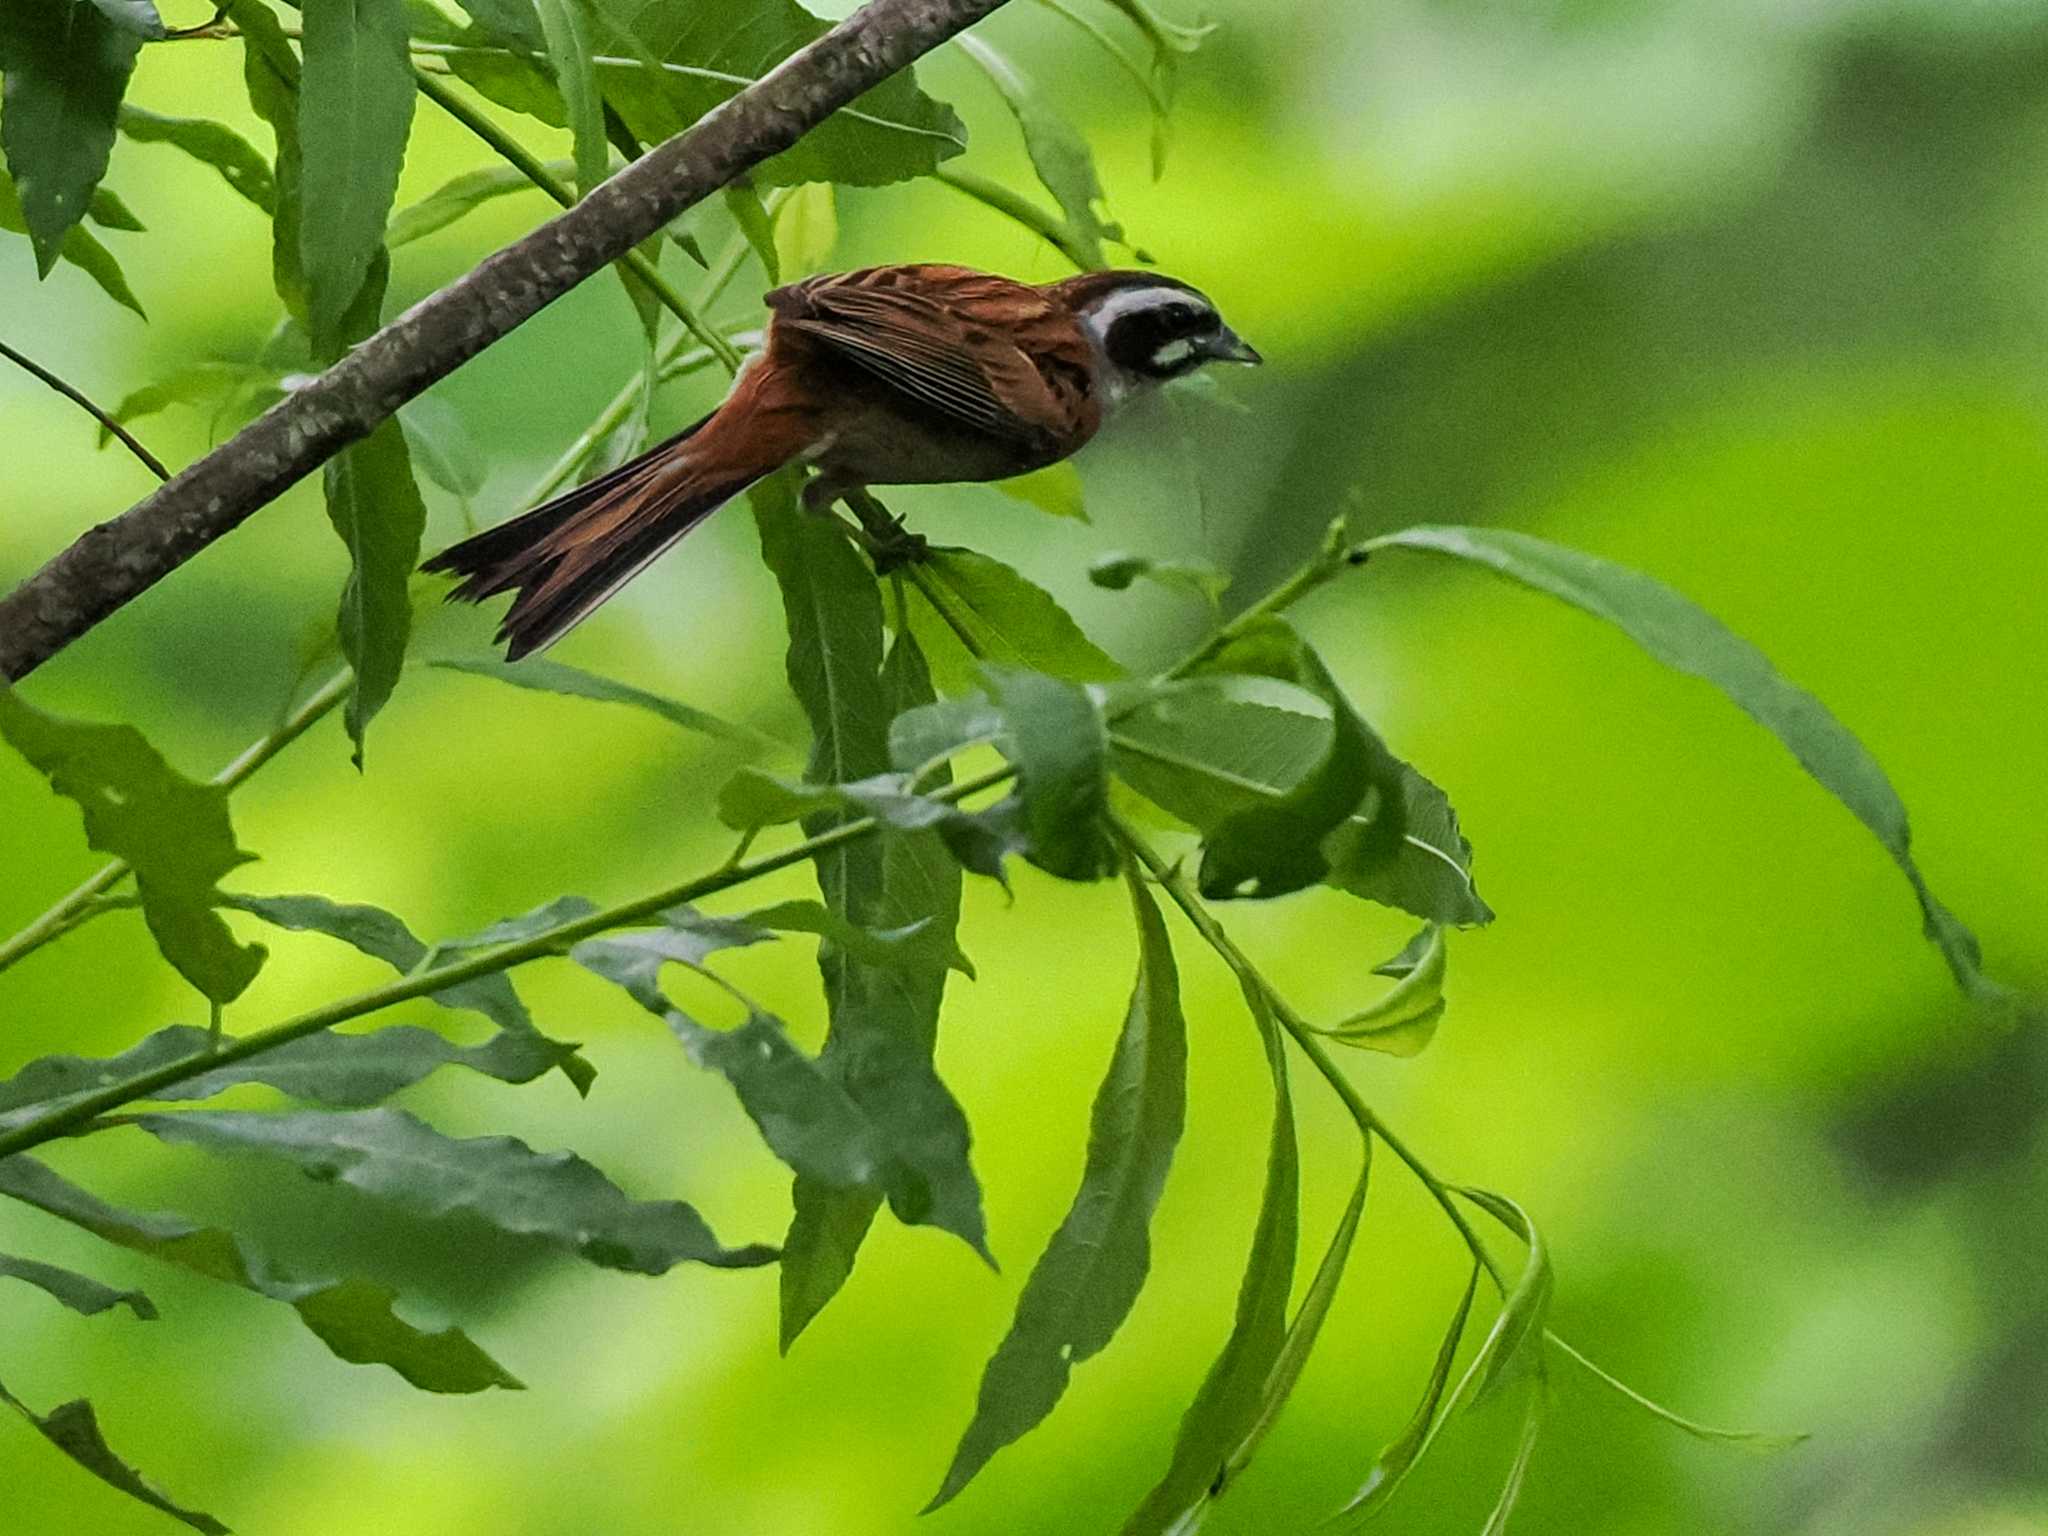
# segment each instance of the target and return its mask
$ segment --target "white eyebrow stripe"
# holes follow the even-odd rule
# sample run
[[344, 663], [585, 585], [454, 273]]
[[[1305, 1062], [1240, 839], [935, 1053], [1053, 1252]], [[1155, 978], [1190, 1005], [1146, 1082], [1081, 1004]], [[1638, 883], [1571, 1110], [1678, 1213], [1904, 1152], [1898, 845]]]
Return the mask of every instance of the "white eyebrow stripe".
[[1204, 309], [1213, 308], [1198, 296], [1184, 289], [1162, 285], [1150, 285], [1117, 290], [1100, 303], [1084, 311], [1084, 322], [1097, 337], [1105, 337], [1120, 318], [1133, 313], [1173, 303], [1181, 303]]

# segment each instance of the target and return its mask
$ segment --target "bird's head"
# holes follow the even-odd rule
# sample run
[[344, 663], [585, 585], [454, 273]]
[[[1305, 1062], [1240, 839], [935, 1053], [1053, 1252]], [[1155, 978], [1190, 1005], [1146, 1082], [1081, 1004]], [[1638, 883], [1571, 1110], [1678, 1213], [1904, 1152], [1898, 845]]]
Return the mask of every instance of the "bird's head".
[[1232, 330], [1209, 299], [1189, 285], [1152, 271], [1119, 270], [1085, 274], [1063, 282], [1059, 289], [1121, 392], [1173, 380], [1212, 362], [1260, 363], [1261, 355]]

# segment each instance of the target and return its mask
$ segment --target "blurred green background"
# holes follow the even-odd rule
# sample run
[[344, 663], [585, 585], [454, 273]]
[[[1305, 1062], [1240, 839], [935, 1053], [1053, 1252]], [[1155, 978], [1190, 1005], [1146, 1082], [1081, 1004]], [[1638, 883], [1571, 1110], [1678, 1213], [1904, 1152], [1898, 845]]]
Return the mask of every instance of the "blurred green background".
[[[1924, 867], [2011, 984], [2048, 984], [2048, 373], [2048, 6], [2031, 0], [1206, 0], [1225, 25], [1187, 68], [1166, 177], [1151, 181], [1144, 104], [1072, 27], [1020, 0], [985, 28], [1048, 81], [1099, 150], [1112, 211], [1165, 269], [1205, 287], [1271, 364], [1135, 416], [1081, 459], [1094, 525], [1054, 522], [979, 487], [893, 497], [924, 531], [998, 553], [1052, 588], [1126, 662], [1166, 660], [1202, 620], [1171, 593], [1094, 591], [1081, 573], [1106, 548], [1202, 556], [1230, 566], [1240, 602], [1303, 555], [1355, 486], [1363, 531], [1428, 519], [1507, 524], [1639, 565], [1699, 599], [1824, 699], [1872, 746], [1912, 808]], [[1588, 1536], [1739, 1532], [2016, 1536], [2048, 1526], [2048, 1046], [1986, 1029], [1954, 996], [1896, 872], [1850, 817], [1732, 708], [1576, 616], [1471, 574], [1392, 556], [1312, 600], [1302, 619], [1386, 737], [1453, 794], [1499, 923], [1453, 943], [1450, 1015], [1422, 1059], [1349, 1063], [1366, 1094], [1445, 1174], [1512, 1192], [1555, 1247], [1559, 1330], [1642, 1388], [1707, 1421], [1813, 1432], [1803, 1449], [1763, 1458], [1684, 1440], [1566, 1372], [1515, 1530]], [[0, 1366], [37, 1407], [90, 1392], [116, 1445], [180, 1496], [247, 1532], [318, 1536], [739, 1536], [1110, 1532], [1149, 1486], [1227, 1324], [1257, 1195], [1266, 1102], [1255, 1044], [1226, 973], [1183, 944], [1194, 1054], [1189, 1129], [1155, 1229], [1155, 1278], [1115, 1346], [1080, 1371], [1062, 1408], [942, 1513], [919, 1522], [1032, 1260], [1064, 1210], [1135, 959], [1120, 894], [1018, 873], [1016, 903], [972, 886], [962, 935], [982, 974], [950, 993], [939, 1065], [972, 1117], [1000, 1278], [951, 1239], [882, 1222], [841, 1300], [778, 1362], [771, 1273], [597, 1274], [391, 1220], [345, 1192], [112, 1135], [55, 1159], [107, 1197], [229, 1220], [286, 1265], [346, 1264], [405, 1288], [417, 1318], [458, 1317], [532, 1390], [443, 1400], [329, 1358], [284, 1310], [150, 1265], [16, 1207], [0, 1209], [0, 1244], [148, 1286], [165, 1320], [79, 1319], [19, 1285], [0, 1295]], [[723, 854], [708, 798], [735, 756], [639, 715], [421, 671], [375, 725], [363, 777], [331, 720], [236, 798], [248, 888], [379, 902], [427, 934], [462, 932], [567, 890], [611, 900], [681, 877]], [[27, 695], [48, 708], [136, 723], [187, 772], [207, 773], [274, 720], [345, 570], [314, 489], [303, 486], [37, 673]], [[586, 1103], [554, 1077], [521, 1091], [449, 1076], [411, 1096], [441, 1126], [577, 1147], [640, 1195], [682, 1194], [734, 1242], [780, 1234], [787, 1182], [727, 1093], [602, 984], [557, 964], [524, 981], [544, 1026], [586, 1042], [603, 1075]], [[23, 240], [0, 244], [0, 334], [106, 401], [195, 358], [249, 356], [275, 315], [259, 216], [171, 151], [120, 143], [109, 180], [152, 232], [111, 238], [153, 319], [146, 328], [65, 267], [38, 286]], [[1388, 1159], [1332, 1323], [1279, 1430], [1209, 1530], [1292, 1533], [1334, 1508], [1409, 1410], [1465, 1273], [1453, 1238]], [[780, 681], [781, 620], [744, 511], [728, 511], [563, 645], [563, 657], [799, 739]], [[608, 277], [593, 281], [438, 388], [490, 454], [492, 521], [636, 366], [630, 309]], [[0, 1068], [55, 1049], [108, 1053], [195, 1008], [130, 915], [114, 915], [0, 980]], [[148, 486], [64, 401], [0, 372], [0, 583], [14, 580]], [[1228, 917], [1313, 1015], [1355, 1004], [1408, 928], [1398, 916], [1320, 891]], [[944, 187], [841, 193], [837, 264], [939, 258], [1054, 279], [1052, 251]], [[0, 930], [18, 928], [94, 867], [74, 811], [12, 757], [0, 758]], [[0, 1532], [163, 1533], [169, 1523], [90, 1482], [12, 1419], [0, 1421]], [[1382, 1522], [1389, 1533], [1476, 1531], [1504, 1467], [1515, 1419], [1499, 1409], [1462, 1425]], [[147, 48], [131, 100], [228, 119], [268, 147], [243, 103], [234, 44]], [[370, 964], [320, 939], [265, 935], [275, 958], [229, 1021], [248, 1029], [374, 979]], [[543, 205], [519, 196], [400, 253], [394, 312], [534, 223]], [[922, 78], [970, 121], [974, 169], [1027, 184], [1014, 126], [963, 59], [936, 57]], [[1303, 1075], [1308, 1242], [1319, 1245], [1349, 1186], [1356, 1138]], [[727, 968], [815, 1045], [822, 1017], [809, 950], [790, 941]], [[483, 160], [479, 146], [423, 105], [400, 202]], [[140, 428], [173, 464], [204, 451], [205, 419], [186, 411]], [[482, 630], [458, 616], [427, 637], [430, 652], [479, 646]], [[703, 410], [711, 383], [665, 393], [663, 420]], [[740, 318], [763, 286], [750, 268], [727, 305]], [[435, 491], [433, 545], [462, 525]]]

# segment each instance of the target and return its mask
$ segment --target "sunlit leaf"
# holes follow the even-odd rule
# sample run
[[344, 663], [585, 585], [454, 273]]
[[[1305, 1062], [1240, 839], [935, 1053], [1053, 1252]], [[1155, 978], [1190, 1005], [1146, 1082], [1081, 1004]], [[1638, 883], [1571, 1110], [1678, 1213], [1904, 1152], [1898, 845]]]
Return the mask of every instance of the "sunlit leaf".
[[1287, 1309], [1295, 1265], [1299, 1217], [1299, 1160], [1281, 1031], [1257, 978], [1240, 970], [1240, 984], [1262, 1039], [1273, 1083], [1274, 1109], [1265, 1183], [1248, 1263], [1240, 1288], [1232, 1332], [1183, 1418], [1168, 1470], [1122, 1528], [1122, 1536], [1159, 1536], [1192, 1530], [1205, 1504], [1225, 1491], [1232, 1461], [1267, 1417], [1267, 1391], [1287, 1353]]
[[1020, 501], [1052, 516], [1071, 519], [1085, 524], [1090, 522], [1081, 477], [1071, 461], [1063, 460], [1038, 470], [994, 482], [993, 489], [1014, 500]]
[[691, 1206], [674, 1200], [635, 1202], [588, 1162], [566, 1152], [542, 1153], [511, 1137], [451, 1138], [399, 1110], [373, 1109], [360, 1111], [267, 1113], [223, 1110], [141, 1115], [134, 1122], [161, 1139], [218, 1153], [245, 1153], [279, 1160], [322, 1182], [339, 1182], [408, 1215], [433, 1220], [465, 1215], [509, 1235], [547, 1243], [603, 1268], [658, 1275], [685, 1260], [720, 1267], [748, 1267], [773, 1261], [773, 1250], [757, 1246], [725, 1248]]
[[1347, 1044], [1404, 1057], [1416, 1055], [1430, 1043], [1445, 1007], [1443, 988], [1447, 965], [1447, 945], [1442, 925], [1428, 924], [1396, 959], [1374, 969], [1397, 976], [1397, 983], [1378, 1000], [1334, 1025], [1319, 1028], [1319, 1032]]
[[236, 845], [225, 788], [193, 781], [176, 772], [132, 726], [70, 721], [34, 708], [4, 684], [0, 684], [0, 735], [50, 781], [52, 789], [81, 807], [88, 845], [133, 866], [145, 921], [163, 956], [212, 1002], [226, 1003], [242, 993], [261, 966], [265, 952], [260, 946], [239, 946], [214, 908], [219, 878], [252, 858]]
[[513, 665], [490, 658], [443, 658], [432, 663], [438, 667], [493, 679], [516, 687], [563, 696], [638, 708], [684, 730], [755, 746], [778, 745], [755, 728], [726, 721], [682, 702], [543, 657], [529, 657]]
[[102, 1482], [207, 1536], [228, 1536], [229, 1528], [209, 1515], [176, 1504], [115, 1453], [104, 1438], [91, 1404], [81, 1398], [61, 1405], [46, 1415], [38, 1415], [0, 1384], [0, 1399], [19, 1413], [58, 1450]]
[[1501, 1309], [1472, 1363], [1474, 1385], [1468, 1406], [1479, 1406], [1498, 1393], [1519, 1370], [1540, 1369], [1542, 1344], [1554, 1282], [1546, 1245], [1527, 1215], [1512, 1199], [1481, 1189], [1466, 1187], [1458, 1191], [1515, 1233], [1528, 1246], [1523, 1268], [1502, 1302]]
[[1423, 525], [1382, 536], [1372, 546], [1410, 548], [1476, 563], [1512, 580], [1562, 600], [1617, 627], [1663, 665], [1711, 683], [1788, 747], [1803, 768], [1850, 809], [1878, 840], [1907, 878], [1921, 909], [1926, 936], [1939, 948], [1958, 984], [1973, 996], [1996, 1001], [2009, 995], [1983, 974], [1980, 948], [1973, 934], [1934, 896], [1911, 855], [1908, 815], [1889, 779], [1861, 743], [1817, 698], [1783, 678], [1760, 651], [1670, 588], [1628, 568], [1510, 530]]
[[276, 211], [276, 188], [270, 165], [261, 154], [234, 130], [209, 119], [167, 116], [123, 102], [116, 121], [120, 133], [134, 142], [167, 144], [217, 171], [230, 188], [267, 215]]
[[1141, 944], [1138, 975], [1108, 1071], [1093, 1102], [1086, 1163], [1075, 1199], [1022, 1290], [1010, 1330], [985, 1368], [973, 1420], [964, 1433], [942, 1485], [928, 1509], [952, 1499], [995, 1453], [1039, 1424], [1063, 1394], [1073, 1367], [1105, 1349], [1135, 1303], [1150, 1268], [1150, 1226], [1185, 1120], [1186, 1031], [1172, 949], [1156, 903], [1133, 872], [1128, 880]]
[[783, 281], [796, 281], [825, 269], [839, 240], [835, 187], [829, 182], [808, 182], [796, 187], [775, 211], [773, 246]]
[[155, 1305], [142, 1292], [119, 1290], [83, 1275], [38, 1261], [0, 1253], [0, 1277], [10, 1278], [34, 1286], [73, 1311], [86, 1316], [98, 1315], [118, 1306], [126, 1306], [138, 1320], [154, 1321], [158, 1315]]
[[948, 694], [969, 691], [978, 684], [977, 667], [982, 662], [1038, 671], [1073, 682], [1107, 681], [1123, 676], [1123, 669], [1090, 641], [1075, 622], [1049, 594], [1000, 561], [964, 548], [937, 547], [911, 570], [915, 578], [909, 594], [909, 625]]
[[18, 1154], [0, 1161], [0, 1195], [19, 1200], [108, 1241], [294, 1307], [303, 1322], [337, 1357], [349, 1362], [385, 1364], [421, 1390], [464, 1394], [493, 1387], [517, 1389], [521, 1384], [456, 1327], [429, 1333], [407, 1323], [392, 1310], [393, 1292], [362, 1280], [290, 1281], [271, 1265], [252, 1259], [233, 1235], [217, 1227], [203, 1227], [172, 1215], [134, 1213], [106, 1204], [28, 1156]]
[[126, 20], [151, 9], [145, 5], [114, 6], [114, 0], [42, 0], [0, 7], [0, 73], [4, 73], [4, 114], [0, 114], [0, 143], [19, 201], [20, 213], [35, 250], [39, 275], [46, 276], [57, 260], [68, 232], [81, 220], [106, 169], [115, 131], [115, 118], [144, 36]]
[[725, 204], [737, 227], [760, 262], [769, 284], [775, 285], [783, 282], [780, 252], [776, 244], [774, 222], [755, 188], [748, 181], [736, 181], [723, 189]]
[[407, 42], [407, 23], [401, 0], [305, 0], [298, 119], [304, 213], [300, 257], [306, 278], [309, 327], [318, 357], [333, 358], [360, 336], [345, 334], [345, 318], [356, 304], [382, 246], [410, 128], [416, 94]]

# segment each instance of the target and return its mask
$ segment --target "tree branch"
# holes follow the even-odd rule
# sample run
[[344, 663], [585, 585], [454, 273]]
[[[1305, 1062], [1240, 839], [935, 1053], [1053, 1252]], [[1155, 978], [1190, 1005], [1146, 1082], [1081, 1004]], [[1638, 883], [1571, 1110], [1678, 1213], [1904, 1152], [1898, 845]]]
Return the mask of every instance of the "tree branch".
[[417, 305], [129, 512], [86, 533], [0, 603], [0, 678], [19, 679], [392, 414], [395, 410], [735, 177], [788, 147], [838, 109], [995, 9], [1004, 0], [870, 0], [862, 9], [752, 85], [597, 188], [576, 206], [480, 264], [469, 275]]

